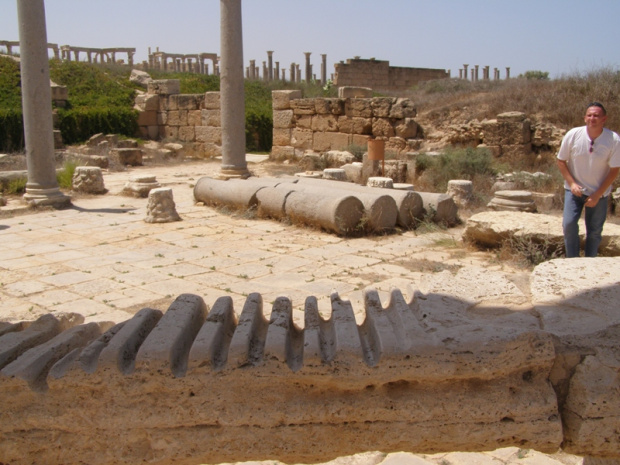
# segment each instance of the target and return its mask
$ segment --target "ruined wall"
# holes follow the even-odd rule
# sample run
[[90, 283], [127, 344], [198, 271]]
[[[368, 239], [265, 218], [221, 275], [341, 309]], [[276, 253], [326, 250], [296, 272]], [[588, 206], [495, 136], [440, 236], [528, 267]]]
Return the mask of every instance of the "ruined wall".
[[366, 147], [369, 137], [379, 137], [386, 140], [386, 150], [398, 152], [411, 149], [417, 144], [418, 126], [414, 119], [416, 110], [411, 100], [399, 98], [329, 98], [301, 99], [301, 91], [273, 91], [273, 144], [271, 155], [276, 159], [300, 157], [307, 149], [321, 152], [331, 150], [341, 150], [351, 145]]
[[222, 138], [220, 116], [220, 92], [208, 92], [204, 94], [180, 94], [180, 84], [178, 80], [155, 80], [148, 83], [148, 92], [140, 95], [136, 98], [136, 108], [139, 112], [138, 123], [141, 137], [148, 139], [170, 139], [195, 144], [195, 148], [208, 156], [217, 156], [221, 155]]
[[376, 90], [405, 90], [410, 88], [419, 82], [436, 79], [450, 78], [449, 73], [442, 69], [391, 67], [388, 61], [355, 58], [335, 64], [335, 77], [334, 84], [338, 86], [360, 86], [369, 87]]

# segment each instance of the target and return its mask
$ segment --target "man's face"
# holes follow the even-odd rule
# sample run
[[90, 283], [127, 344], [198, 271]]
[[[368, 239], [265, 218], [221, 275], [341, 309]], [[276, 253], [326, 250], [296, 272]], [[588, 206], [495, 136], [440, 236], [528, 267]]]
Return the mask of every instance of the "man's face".
[[602, 128], [605, 124], [607, 116], [603, 114], [603, 110], [599, 107], [595, 106], [592, 106], [587, 109], [585, 117], [585, 122], [587, 127], [594, 129], [598, 129]]

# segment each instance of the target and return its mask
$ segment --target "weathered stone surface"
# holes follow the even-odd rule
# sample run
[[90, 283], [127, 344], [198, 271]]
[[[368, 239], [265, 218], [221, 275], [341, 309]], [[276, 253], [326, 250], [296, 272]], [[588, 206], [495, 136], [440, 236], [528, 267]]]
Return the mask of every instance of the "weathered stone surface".
[[495, 191], [493, 199], [489, 203], [487, 207], [493, 210], [503, 210], [527, 212], [536, 212], [537, 209], [531, 192], [518, 190], [503, 190], [499, 191]]
[[143, 151], [138, 148], [117, 148], [110, 150], [110, 157], [116, 159], [119, 163], [123, 165], [138, 166], [142, 165]]
[[180, 81], [175, 79], [168, 79], [166, 80], [151, 80], [148, 84], [148, 93], [152, 94], [167, 95], [180, 94]]
[[125, 194], [137, 197], [146, 198], [151, 190], [160, 187], [160, 183], [156, 179], [155, 175], [143, 174], [137, 174], [131, 176], [129, 180], [125, 185], [122, 192]]
[[447, 194], [453, 197], [458, 206], [465, 206], [469, 204], [473, 197], [473, 182], [468, 180], [449, 180], [448, 185]]
[[104, 194], [108, 191], [105, 187], [101, 168], [97, 167], [79, 166], [75, 168], [72, 180], [72, 186], [75, 191], [90, 194]]
[[138, 84], [142, 87], [146, 88], [148, 87], [148, 83], [152, 81], [151, 76], [146, 72], [141, 70], [133, 69], [131, 72], [129, 80], [134, 83]]
[[323, 170], [323, 176], [325, 179], [339, 181], [347, 181], [345, 170], [340, 168], [327, 168]]
[[173, 197], [172, 188], [156, 188], [151, 190], [148, 195], [147, 214], [144, 222], [151, 223], [162, 223], [180, 221], [181, 219], [177, 212]]
[[389, 189], [393, 188], [393, 182], [392, 178], [384, 177], [370, 177], [367, 182], [367, 186], [370, 187], [389, 188]]
[[[488, 247], [497, 247], [510, 238], [514, 238], [518, 240], [531, 241], [538, 244], [544, 244], [550, 247], [563, 247], [563, 240], [562, 221], [561, 217], [523, 212], [499, 211], [495, 212], [484, 212], [476, 214], [468, 219], [464, 233], [463, 238]], [[620, 226], [607, 222], [603, 230], [603, 238], [599, 250], [599, 254], [605, 256], [620, 256]], [[585, 238], [585, 232], [582, 226], [581, 237], [583, 242]]]
[[290, 104], [291, 100], [301, 99], [302, 95], [300, 90], [279, 90], [275, 91], [272, 91], [272, 104], [273, 110], [287, 110], [292, 108]]

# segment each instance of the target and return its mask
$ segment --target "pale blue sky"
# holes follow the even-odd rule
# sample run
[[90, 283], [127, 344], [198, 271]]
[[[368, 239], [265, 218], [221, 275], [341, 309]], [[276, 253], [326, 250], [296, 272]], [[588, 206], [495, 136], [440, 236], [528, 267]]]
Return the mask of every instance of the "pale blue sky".
[[[255, 59], [260, 66], [267, 58], [266, 50], [274, 50], [274, 60], [287, 70], [291, 62], [305, 63], [304, 52], [310, 52], [315, 74], [320, 75], [320, 54], [327, 54], [328, 72], [333, 74], [333, 63], [357, 56], [387, 60], [394, 66], [450, 69], [453, 77], [457, 77], [464, 63], [499, 68], [503, 78], [508, 65], [512, 76], [531, 70], [549, 71], [552, 77], [604, 67], [620, 68], [620, 0], [284, 0], [243, 0], [244, 62]], [[136, 47], [136, 61], [146, 60], [149, 47], [172, 53], [219, 52], [219, 0], [46, 0], [47, 33], [49, 42], [86, 47]], [[0, 0], [0, 40], [18, 40], [16, 0]]]

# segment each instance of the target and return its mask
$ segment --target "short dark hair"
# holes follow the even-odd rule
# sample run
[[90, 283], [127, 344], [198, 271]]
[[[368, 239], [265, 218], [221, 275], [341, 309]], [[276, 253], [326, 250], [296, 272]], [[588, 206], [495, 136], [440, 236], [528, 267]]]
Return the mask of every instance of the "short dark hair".
[[586, 110], [592, 107], [597, 107], [601, 109], [604, 116], [606, 116], [606, 110], [603, 105], [599, 102], [595, 102], [597, 101], [593, 102], [592, 102], [587, 105]]

